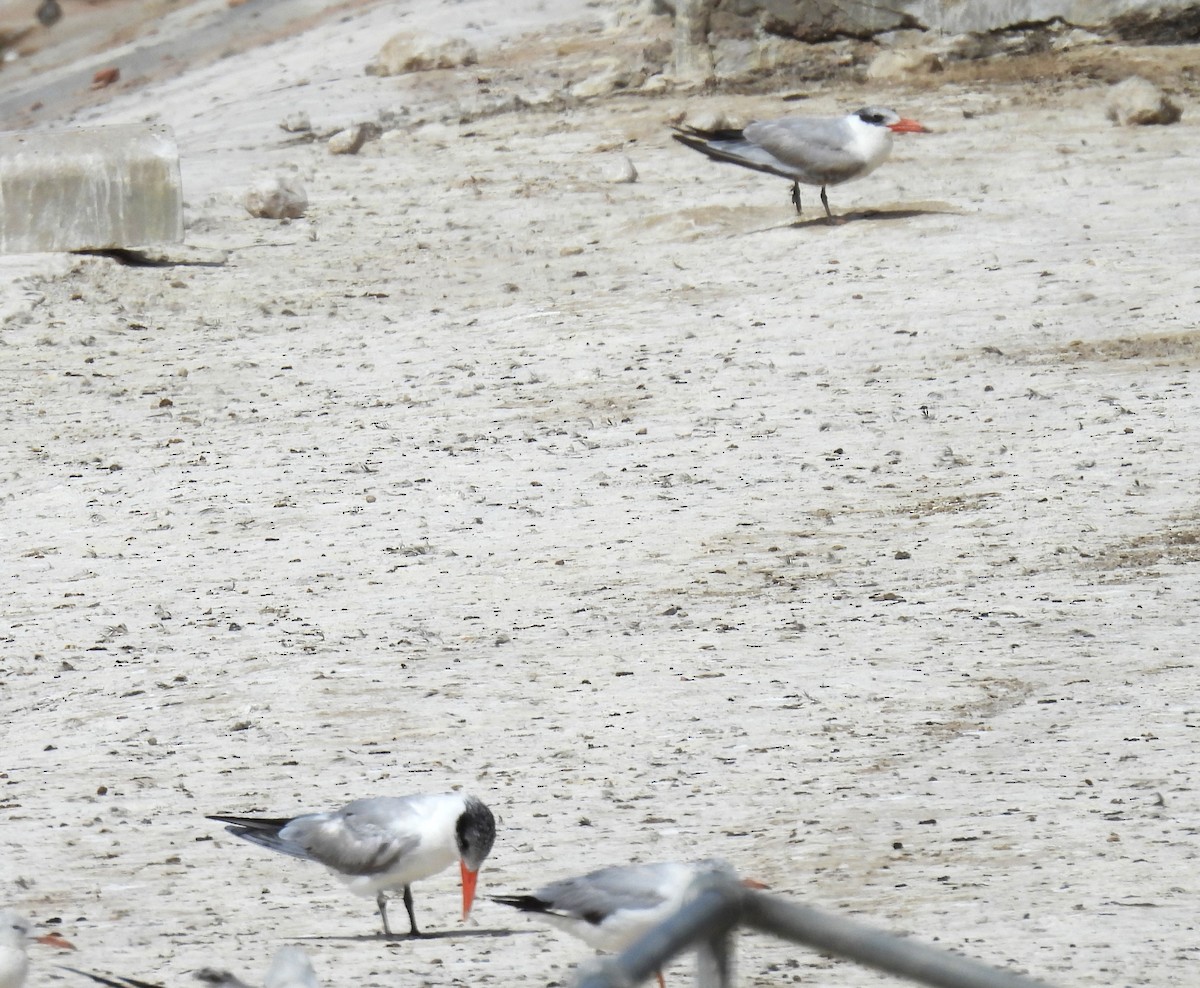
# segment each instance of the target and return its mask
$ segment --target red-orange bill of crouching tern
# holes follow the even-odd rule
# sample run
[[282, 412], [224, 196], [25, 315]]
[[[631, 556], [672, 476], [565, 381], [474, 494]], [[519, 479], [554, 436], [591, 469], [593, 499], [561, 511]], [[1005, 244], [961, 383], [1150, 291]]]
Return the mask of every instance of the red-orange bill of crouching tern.
[[684, 126], [674, 128], [674, 139], [716, 160], [792, 179], [792, 201], [797, 211], [801, 213], [800, 184], [818, 186], [828, 223], [836, 223], [829, 206], [826, 188], [866, 176], [880, 166], [891, 153], [894, 133], [927, 133], [928, 129], [914, 119], [902, 117], [893, 109], [870, 106], [840, 117], [794, 117], [753, 122], [744, 128], [707, 131]]
[[[711, 859], [694, 862], [671, 862], [610, 867], [554, 882], [539, 889], [531, 895], [490, 897], [495, 901], [538, 916], [557, 928], [584, 941], [595, 949], [612, 952], [623, 950], [684, 905], [693, 893], [697, 879], [710, 873], [735, 880], [736, 874], [727, 862]], [[752, 879], [741, 879], [741, 883], [749, 888], [762, 889], [767, 886]], [[666, 988], [662, 972], [657, 973], [660, 988]]]
[[411, 883], [442, 871], [456, 861], [460, 863], [464, 920], [468, 916], [474, 899], [479, 870], [492, 849], [496, 833], [494, 815], [478, 798], [456, 793], [358, 799], [334, 811], [279, 818], [269, 818], [216, 815], [207, 818], [228, 824], [226, 830], [234, 835], [277, 852], [323, 864], [357, 895], [375, 897], [386, 937], [393, 936], [387, 917], [386, 892], [401, 889], [410, 924], [410, 936], [420, 937], [414, 913]]
[[55, 931], [35, 936], [30, 921], [10, 910], [4, 908], [0, 913], [0, 988], [21, 988], [27, 976], [29, 964], [27, 948], [31, 942], [66, 950], [73, 950], [74, 946]]

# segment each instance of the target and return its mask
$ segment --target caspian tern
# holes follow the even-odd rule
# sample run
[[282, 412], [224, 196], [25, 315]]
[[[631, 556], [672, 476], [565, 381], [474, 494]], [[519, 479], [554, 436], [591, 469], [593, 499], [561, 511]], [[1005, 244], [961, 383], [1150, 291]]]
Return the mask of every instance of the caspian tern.
[[420, 936], [414, 915], [411, 883], [442, 871], [456, 860], [460, 862], [464, 920], [469, 914], [475, 893], [478, 871], [494, 845], [495, 821], [492, 812], [476, 797], [453, 793], [358, 799], [335, 811], [284, 818], [262, 818], [220, 815], [208, 818], [229, 824], [226, 829], [232, 834], [275, 851], [323, 864], [356, 894], [375, 897], [386, 936], [392, 936], [388, 922], [385, 892], [402, 889], [412, 936]]
[[[557, 928], [581, 939], [596, 949], [618, 953], [676, 911], [685, 903], [696, 879], [705, 874], [716, 873], [732, 879], [737, 878], [731, 866], [719, 859], [685, 863], [673, 862], [609, 867], [546, 885], [531, 895], [511, 896], [491, 896], [493, 900], [525, 912], [536, 913]], [[765, 887], [752, 880], [743, 880], [743, 884], [756, 888]], [[657, 977], [661, 988], [666, 988], [660, 971]]]
[[34, 937], [32, 924], [26, 919], [11, 910], [0, 910], [0, 988], [21, 988], [26, 978], [29, 962], [26, 948], [31, 941], [62, 949], [74, 949], [73, 945], [55, 932]]
[[796, 117], [753, 122], [741, 130], [704, 131], [686, 127], [674, 129], [674, 139], [714, 159], [781, 176], [793, 180], [792, 199], [798, 214], [801, 210], [800, 183], [821, 187], [820, 197], [829, 223], [834, 223], [825, 188], [865, 176], [877, 168], [891, 154], [893, 133], [926, 133], [928, 129], [915, 120], [902, 117], [892, 109], [870, 106], [841, 117]]
[[[275, 954], [264, 978], [264, 988], [318, 988], [318, 982], [310, 960], [302, 949], [294, 946], [283, 946]], [[159, 985], [124, 976], [104, 975], [69, 967], [64, 968], [110, 988], [160, 988]], [[194, 973], [197, 979], [220, 988], [249, 988], [246, 983], [228, 972], [206, 968]]]

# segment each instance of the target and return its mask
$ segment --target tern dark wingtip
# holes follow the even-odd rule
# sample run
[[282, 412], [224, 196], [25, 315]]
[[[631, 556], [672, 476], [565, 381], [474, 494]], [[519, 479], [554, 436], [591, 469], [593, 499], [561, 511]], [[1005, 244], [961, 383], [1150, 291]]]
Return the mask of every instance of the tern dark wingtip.
[[110, 988], [161, 988], [160, 985], [122, 976], [108, 976], [64, 965], [58, 965], [63, 969], [109, 987]]
[[502, 895], [498, 896], [488, 896], [493, 901], [514, 908], [520, 911], [537, 913], [546, 911], [550, 908], [550, 904], [532, 895]]

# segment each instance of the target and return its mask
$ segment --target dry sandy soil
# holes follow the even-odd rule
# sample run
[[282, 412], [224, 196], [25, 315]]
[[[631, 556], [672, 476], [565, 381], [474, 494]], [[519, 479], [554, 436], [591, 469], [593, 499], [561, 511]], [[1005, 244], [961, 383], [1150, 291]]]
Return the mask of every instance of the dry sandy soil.
[[[772, 93], [627, 95], [576, 104], [557, 97], [605, 56], [629, 57], [653, 25], [574, 1], [496, 5], [473, 0], [406, 13], [387, 3], [64, 115], [77, 124], [157, 119], [174, 127], [182, 149], [190, 244], [229, 251], [222, 267], [129, 268], [99, 257], [18, 259], [7, 265], [0, 370], [6, 394], [0, 493], [4, 747], [0, 897], [43, 921], [60, 916], [78, 965], [185, 985], [190, 969], [217, 963], [257, 980], [277, 944], [305, 944], [326, 986], [565, 984], [588, 950], [482, 898], [465, 927], [456, 918], [457, 876], [449, 871], [417, 887], [418, 912], [438, 939], [385, 943], [370, 901], [353, 899], [322, 871], [229, 839], [204, 813], [321, 809], [358, 796], [467, 788], [496, 809], [502, 830], [480, 892], [519, 891], [602, 864], [719, 854], [782, 894], [1068, 985], [1195, 985], [1197, 957], [1197, 663], [1200, 242], [1194, 99], [1177, 126], [1131, 130], [1107, 123], [1102, 83], [951, 82], [908, 89], [813, 83], [799, 106]], [[714, 164], [672, 143], [667, 124], [685, 111], [828, 112], [870, 101], [894, 104], [936, 132], [898, 141], [893, 160], [866, 181], [830, 191], [842, 226], [794, 217], [784, 181]], [[739, 943], [739, 983], [865, 986], [892, 982], [844, 963], [747, 935]], [[365, 77], [362, 64], [400, 28], [441, 29], [482, 45], [477, 67], [399, 78]], [[308, 219], [286, 224], [249, 218], [240, 195], [263, 168], [299, 173], [313, 202]], [[288, 141], [276, 122], [303, 109], [319, 130], [387, 113], [394, 127], [355, 158]], [[636, 184], [608, 181], [624, 154], [637, 166]], [[33, 988], [60, 978], [39, 952]]]

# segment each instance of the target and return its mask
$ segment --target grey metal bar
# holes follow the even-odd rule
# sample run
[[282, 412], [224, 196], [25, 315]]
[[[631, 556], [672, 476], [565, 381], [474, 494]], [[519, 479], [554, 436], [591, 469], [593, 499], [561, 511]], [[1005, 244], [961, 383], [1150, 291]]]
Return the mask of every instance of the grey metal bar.
[[745, 893], [741, 898], [742, 919], [745, 924], [768, 933], [850, 959], [875, 968], [938, 988], [1050, 988], [1046, 983], [986, 965], [981, 962], [893, 935], [854, 921], [759, 893]]
[[605, 960], [580, 980], [577, 988], [608, 988], [633, 986], [655, 974], [672, 958], [701, 940], [710, 941], [728, 934], [741, 920], [740, 902], [743, 898], [740, 887], [728, 882], [714, 882], [677, 912], [651, 930], [621, 953]]
[[701, 939], [695, 943], [696, 957], [696, 988], [731, 988], [733, 973], [733, 950], [734, 932], [732, 928], [707, 939]]
[[[730, 988], [733, 981], [733, 926], [706, 939], [696, 940], [696, 988]], [[727, 893], [720, 890], [723, 897]]]

